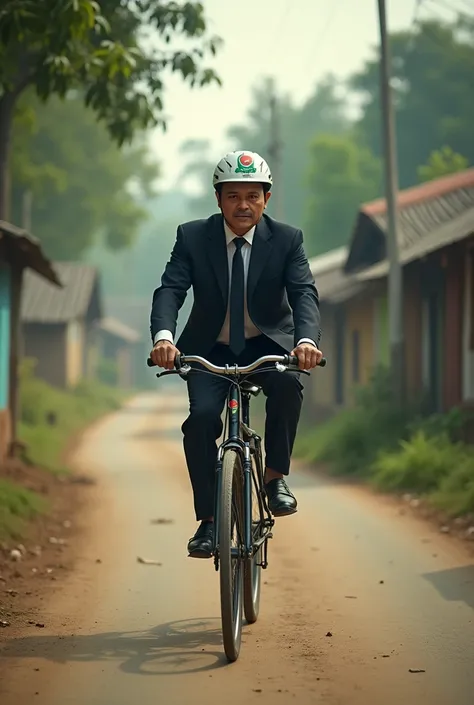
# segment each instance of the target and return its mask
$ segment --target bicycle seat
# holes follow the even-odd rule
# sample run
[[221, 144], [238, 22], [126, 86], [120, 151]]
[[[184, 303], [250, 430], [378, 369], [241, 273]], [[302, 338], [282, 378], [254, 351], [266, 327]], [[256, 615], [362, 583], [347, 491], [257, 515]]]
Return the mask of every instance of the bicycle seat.
[[252, 394], [255, 398], [260, 393], [262, 388], [259, 386], [254, 384], [254, 383], [247, 381], [245, 381], [240, 384], [242, 392]]

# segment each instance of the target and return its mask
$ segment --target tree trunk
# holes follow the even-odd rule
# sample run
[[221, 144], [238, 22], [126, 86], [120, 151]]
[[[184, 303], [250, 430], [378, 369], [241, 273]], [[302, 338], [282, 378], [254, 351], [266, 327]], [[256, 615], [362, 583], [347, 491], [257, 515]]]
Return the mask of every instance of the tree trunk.
[[10, 144], [12, 129], [14, 107], [17, 96], [18, 95], [6, 92], [0, 99], [0, 220], [8, 220], [10, 215], [10, 173], [9, 166]]

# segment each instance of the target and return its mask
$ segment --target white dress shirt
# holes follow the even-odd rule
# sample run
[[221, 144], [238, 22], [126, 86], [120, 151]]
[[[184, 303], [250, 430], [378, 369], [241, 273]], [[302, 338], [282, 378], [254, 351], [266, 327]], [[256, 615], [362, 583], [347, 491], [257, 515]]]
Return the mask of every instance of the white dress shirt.
[[[247, 291], [247, 283], [251, 251], [256, 226], [253, 226], [246, 234], [242, 236], [245, 242], [241, 249], [242, 256], [244, 267], [245, 297], [244, 304], [244, 318], [245, 338], [247, 339], [261, 335], [261, 331], [257, 328], [251, 319], [248, 310], [246, 297]], [[233, 258], [236, 248], [233, 240], [237, 237], [224, 220], [224, 227], [227, 246], [227, 250], [229, 274], [229, 283], [231, 280]], [[218, 337], [217, 342], [229, 345], [230, 325], [230, 285], [229, 287], [229, 297], [226, 315], [221, 331]], [[173, 334], [168, 330], [161, 330], [154, 336], [154, 345], [160, 340], [167, 340], [174, 343]], [[310, 343], [316, 347], [316, 343], [312, 340], [308, 338], [303, 338], [298, 341], [298, 345], [304, 342]]]

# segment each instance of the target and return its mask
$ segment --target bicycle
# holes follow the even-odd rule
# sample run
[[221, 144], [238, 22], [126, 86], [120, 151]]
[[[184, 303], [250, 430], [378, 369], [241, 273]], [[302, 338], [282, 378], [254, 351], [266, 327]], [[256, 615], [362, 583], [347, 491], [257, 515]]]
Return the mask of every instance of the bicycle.
[[[220, 367], [199, 356], [178, 355], [173, 369], [156, 374], [158, 378], [172, 374], [177, 374], [184, 378], [191, 372], [228, 376], [230, 381], [227, 399], [224, 439], [218, 448], [216, 469], [213, 554], [215, 570], [220, 572], [221, 617], [224, 651], [229, 662], [236, 661], [240, 653], [243, 615], [249, 624], [256, 623], [259, 614], [261, 590], [261, 570], [268, 568], [268, 542], [273, 536], [272, 531], [274, 520], [268, 507], [264, 485], [264, 470], [261, 446], [263, 440], [250, 426], [250, 396], [257, 397], [262, 388], [245, 376], [270, 371], [308, 373], [300, 370], [296, 356], [284, 355], [267, 355], [246, 366], [228, 365]], [[190, 363], [198, 364], [206, 369], [192, 368]], [[318, 366], [324, 367], [327, 361], [324, 357]], [[149, 358], [146, 363], [151, 367], [155, 364]], [[268, 363], [274, 363], [274, 367], [261, 367]]]

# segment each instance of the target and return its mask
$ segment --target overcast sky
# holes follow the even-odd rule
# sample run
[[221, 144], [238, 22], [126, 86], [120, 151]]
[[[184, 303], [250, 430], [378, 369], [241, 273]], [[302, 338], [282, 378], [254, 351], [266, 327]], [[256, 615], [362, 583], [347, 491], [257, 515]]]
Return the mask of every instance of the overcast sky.
[[[181, 168], [179, 146], [186, 138], [211, 139], [216, 162], [228, 148], [237, 149], [246, 145], [230, 145], [224, 136], [229, 125], [244, 122], [251, 98], [251, 87], [263, 76], [273, 75], [280, 90], [291, 94], [298, 103], [304, 101], [321, 78], [330, 71], [343, 79], [362, 65], [378, 41], [377, 0], [203, 0], [211, 31], [224, 39], [224, 46], [212, 63], [222, 78], [223, 86], [191, 90], [174, 76], [167, 83], [165, 106], [169, 118], [168, 133], [155, 132], [151, 139], [152, 148], [162, 164], [163, 176], [160, 185], [162, 189], [174, 186]], [[391, 30], [409, 27], [413, 20], [417, 0], [387, 0], [388, 24]], [[449, 7], [462, 9], [465, 0], [422, 0], [417, 16], [455, 18]]]

